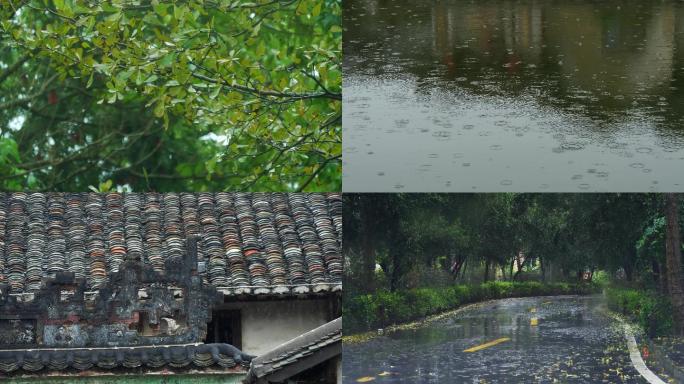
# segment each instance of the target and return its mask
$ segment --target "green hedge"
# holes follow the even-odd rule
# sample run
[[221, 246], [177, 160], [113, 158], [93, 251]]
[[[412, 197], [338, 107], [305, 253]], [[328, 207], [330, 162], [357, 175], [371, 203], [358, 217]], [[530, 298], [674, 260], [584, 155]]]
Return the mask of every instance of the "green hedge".
[[581, 284], [526, 282], [490, 282], [478, 285], [459, 285], [443, 288], [417, 288], [412, 290], [391, 292], [384, 290], [371, 294], [363, 295], [345, 300], [343, 310], [345, 332], [360, 332], [385, 327], [389, 325], [407, 322], [433, 314], [456, 308], [460, 305], [500, 298], [553, 295], [572, 294], [585, 294], [598, 292], [597, 286], [590, 284]]
[[671, 304], [668, 298], [651, 290], [642, 290], [623, 288], [613, 288], [605, 289], [606, 296], [610, 308], [627, 316], [638, 323], [647, 333], [651, 337], [661, 336], [671, 334], [673, 322]]

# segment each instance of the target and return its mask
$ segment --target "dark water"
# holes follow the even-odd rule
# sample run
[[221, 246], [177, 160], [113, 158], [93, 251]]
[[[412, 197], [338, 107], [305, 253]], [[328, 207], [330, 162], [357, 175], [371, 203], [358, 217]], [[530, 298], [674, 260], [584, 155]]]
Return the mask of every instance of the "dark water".
[[[603, 315], [599, 298], [566, 297], [561, 299], [540, 298], [508, 299], [432, 323], [428, 326], [413, 330], [397, 332], [362, 344], [343, 345], [343, 383], [355, 383], [362, 377], [374, 377], [373, 383], [599, 383], [640, 383], [645, 382], [631, 365], [625, 341], [619, 328]], [[464, 353], [465, 349], [506, 336], [512, 340], [472, 353]], [[538, 326], [530, 326], [532, 316], [538, 319]]]
[[344, 0], [344, 190], [349, 191], [645, 191], [684, 190], [684, 22], [684, 2], [667, 1], [526, 1]]

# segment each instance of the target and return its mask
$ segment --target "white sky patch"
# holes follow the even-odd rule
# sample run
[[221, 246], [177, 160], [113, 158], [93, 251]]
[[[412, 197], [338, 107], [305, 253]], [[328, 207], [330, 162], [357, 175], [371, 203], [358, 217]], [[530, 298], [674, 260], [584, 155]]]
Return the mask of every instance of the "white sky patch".
[[13, 118], [9, 121], [8, 126], [10, 130], [16, 131], [20, 130], [24, 123], [26, 119], [24, 115], [20, 115]]
[[228, 145], [229, 141], [229, 139], [228, 135], [223, 134], [219, 135], [215, 133], [212, 132], [200, 137], [200, 140], [209, 141], [213, 141], [219, 144], [224, 145]]
[[125, 184], [123, 185], [117, 185], [116, 187], [116, 191], [119, 193], [128, 193], [132, 192], [132, 188], [130, 184]]

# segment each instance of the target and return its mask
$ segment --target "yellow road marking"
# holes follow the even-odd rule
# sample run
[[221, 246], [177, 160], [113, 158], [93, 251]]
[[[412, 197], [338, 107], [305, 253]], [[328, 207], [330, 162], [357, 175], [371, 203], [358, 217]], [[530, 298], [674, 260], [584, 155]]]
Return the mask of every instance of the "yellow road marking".
[[506, 337], [498, 339], [467, 349], [462, 352], [475, 352], [483, 349], [488, 348], [493, 346], [510, 340], [510, 338]]
[[356, 379], [356, 383], [357, 382], [363, 383], [373, 381], [375, 380], [375, 377], [367, 376], [365, 377], [363, 377]]
[[530, 325], [533, 326], [537, 326], [538, 324], [538, 319], [536, 317], [532, 317], [534, 318], [531, 318]]

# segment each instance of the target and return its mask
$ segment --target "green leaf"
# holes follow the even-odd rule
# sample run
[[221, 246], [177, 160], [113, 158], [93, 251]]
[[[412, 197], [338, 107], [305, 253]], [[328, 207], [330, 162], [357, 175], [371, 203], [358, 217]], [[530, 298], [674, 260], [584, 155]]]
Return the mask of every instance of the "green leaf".
[[321, 11], [322, 3], [320, 2], [318, 2], [314, 7], [312, 11], [312, 16], [315, 17], [319, 16]]
[[154, 109], [154, 115], [159, 118], [165, 115], [165, 106], [163, 101], [161, 100], [157, 102]]

